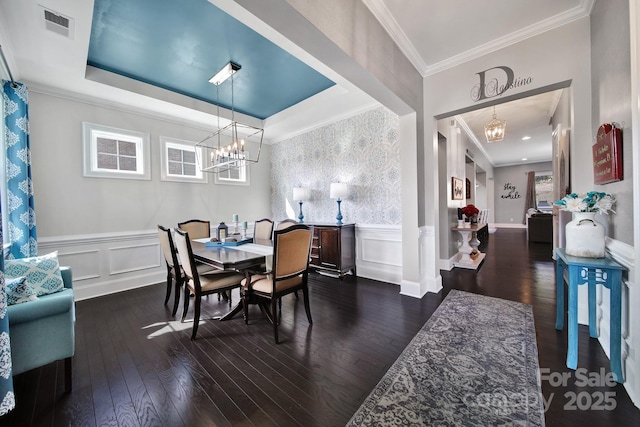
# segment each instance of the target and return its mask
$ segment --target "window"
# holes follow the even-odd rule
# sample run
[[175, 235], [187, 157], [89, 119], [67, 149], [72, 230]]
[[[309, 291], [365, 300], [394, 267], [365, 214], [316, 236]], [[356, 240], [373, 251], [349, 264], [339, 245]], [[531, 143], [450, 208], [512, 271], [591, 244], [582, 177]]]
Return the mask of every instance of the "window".
[[207, 183], [207, 178], [206, 174], [202, 172], [202, 167], [198, 164], [202, 157], [202, 149], [195, 147], [193, 142], [185, 141], [164, 137], [160, 137], [161, 150], [162, 150], [161, 180], [166, 181], [192, 182], [199, 183]]
[[84, 173], [88, 177], [113, 178], [151, 180], [149, 154], [149, 134], [83, 122]]
[[544, 212], [552, 212], [554, 199], [553, 198], [553, 176], [551, 172], [536, 172], [535, 181], [535, 186], [537, 209]]
[[[249, 169], [245, 160], [233, 162], [230, 165], [221, 167], [215, 175], [215, 180], [216, 184], [249, 185], [249, 175], [248, 171]], [[248, 152], [246, 157], [249, 157]]]

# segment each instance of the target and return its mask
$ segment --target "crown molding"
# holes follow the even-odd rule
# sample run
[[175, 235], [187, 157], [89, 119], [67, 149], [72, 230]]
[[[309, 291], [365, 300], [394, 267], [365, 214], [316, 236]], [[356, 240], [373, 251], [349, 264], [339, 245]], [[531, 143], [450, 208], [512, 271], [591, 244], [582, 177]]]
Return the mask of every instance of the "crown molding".
[[326, 117], [321, 121], [315, 122], [310, 126], [298, 128], [291, 132], [278, 134], [271, 139], [269, 145], [274, 145], [288, 140], [295, 137], [332, 124], [364, 113], [368, 111], [383, 107], [383, 105], [376, 101], [356, 107], [346, 111], [344, 111], [330, 117]]
[[453, 117], [461, 128], [467, 135], [491, 165], [491, 166], [496, 167], [492, 159], [484, 148], [481, 143], [478, 139], [475, 134], [469, 127], [466, 122], [461, 115], [457, 115]]
[[445, 60], [430, 65], [426, 64], [421, 56], [387, 8], [382, 0], [363, 0], [364, 3], [378, 20], [396, 44], [423, 77], [427, 77], [504, 48], [527, 39], [560, 27], [582, 18], [589, 16], [593, 7], [595, 0], [581, 0], [579, 5], [560, 14], [551, 17], [477, 47], [453, 56]]
[[546, 32], [563, 26], [579, 19], [589, 16], [595, 0], [582, 0], [581, 4], [565, 12], [551, 17], [482, 45], [427, 67], [422, 74], [426, 77], [475, 59]]
[[418, 52], [388, 9], [382, 0], [362, 0], [365, 5], [372, 13], [391, 37], [398, 47], [421, 75], [424, 77], [423, 71], [428, 68], [422, 57]]

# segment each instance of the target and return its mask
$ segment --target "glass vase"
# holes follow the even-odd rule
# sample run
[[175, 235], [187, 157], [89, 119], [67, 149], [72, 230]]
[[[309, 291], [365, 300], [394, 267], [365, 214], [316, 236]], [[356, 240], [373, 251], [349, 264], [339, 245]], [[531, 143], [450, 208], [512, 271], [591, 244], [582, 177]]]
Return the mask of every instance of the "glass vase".
[[605, 238], [604, 227], [599, 223], [595, 219], [596, 212], [573, 212], [573, 220], [566, 224], [565, 232], [566, 254], [574, 256], [592, 258], [601, 258], [605, 256]]

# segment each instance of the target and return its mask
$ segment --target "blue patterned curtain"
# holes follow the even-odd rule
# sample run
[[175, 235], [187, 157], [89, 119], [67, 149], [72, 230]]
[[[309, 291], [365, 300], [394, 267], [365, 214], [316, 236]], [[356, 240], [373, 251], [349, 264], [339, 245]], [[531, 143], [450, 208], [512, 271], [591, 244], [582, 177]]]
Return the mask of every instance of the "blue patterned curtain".
[[[15, 407], [15, 398], [13, 390], [12, 373], [12, 366], [7, 309], [7, 297], [5, 288], [4, 269], [4, 256], [0, 256], [0, 416], [4, 415], [10, 411]], [[2, 212], [0, 206], [0, 244], [2, 241]]]
[[31, 178], [31, 162], [28, 111], [28, 90], [23, 84], [5, 81], [3, 85], [3, 91], [6, 157], [7, 201], [9, 236], [11, 244], [9, 258], [13, 259], [37, 256], [36, 225]]

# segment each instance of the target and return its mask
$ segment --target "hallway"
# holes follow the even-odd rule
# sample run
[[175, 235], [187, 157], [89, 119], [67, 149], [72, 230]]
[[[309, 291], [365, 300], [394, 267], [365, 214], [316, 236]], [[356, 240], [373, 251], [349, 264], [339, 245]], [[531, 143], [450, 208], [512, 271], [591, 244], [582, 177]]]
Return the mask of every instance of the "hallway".
[[[585, 384], [585, 376], [604, 381], [603, 372], [609, 373], [609, 361], [597, 340], [590, 338], [587, 326], [579, 325], [579, 354], [578, 367], [582, 371], [573, 371], [566, 367], [567, 330], [555, 331], [555, 271], [551, 244], [527, 242], [526, 229], [511, 229], [503, 228], [490, 235], [489, 241], [481, 245], [480, 249], [487, 254], [483, 263], [478, 271], [455, 269], [449, 272], [441, 270], [445, 294], [451, 289], [458, 289], [480, 294], [531, 304], [533, 308], [544, 399], [550, 403], [545, 415], [547, 426], [573, 426], [640, 425], [640, 410], [633, 405], [622, 385], [606, 386], [592, 386]], [[564, 375], [567, 379], [563, 385], [559, 375]]]

